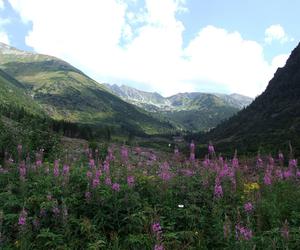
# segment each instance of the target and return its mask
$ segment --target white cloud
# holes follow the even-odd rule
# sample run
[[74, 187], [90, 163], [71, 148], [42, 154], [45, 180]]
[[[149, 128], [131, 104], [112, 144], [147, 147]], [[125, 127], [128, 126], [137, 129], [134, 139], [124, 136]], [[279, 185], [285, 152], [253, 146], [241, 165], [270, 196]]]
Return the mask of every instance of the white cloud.
[[0, 10], [3, 9], [4, 9], [4, 1], [2, 0], [0, 0]]
[[218, 88], [234, 92], [254, 96], [263, 91], [277, 66], [284, 61], [284, 57], [275, 58], [271, 64], [264, 59], [263, 47], [255, 41], [246, 40], [237, 32], [229, 32], [223, 29], [212, 26], [204, 27], [183, 49], [183, 33], [185, 28], [182, 22], [177, 19], [177, 14], [186, 11], [184, 0], [145, 0], [145, 7], [133, 13], [124, 0], [108, 0], [104, 1], [94, 0], [43, 0], [9, 0], [12, 5], [20, 14], [24, 22], [31, 21], [33, 25], [32, 29], [26, 38], [27, 45], [32, 46], [37, 52], [53, 55], [64, 59], [79, 67], [101, 82], [107, 82], [140, 83], [144, 86], [148, 86], [148, 90], [155, 90], [165, 95], [173, 94], [179, 92]]
[[272, 25], [265, 30], [265, 42], [268, 43], [272, 43], [272, 42], [277, 40], [278, 41], [281, 43], [285, 43], [291, 41], [293, 41], [293, 39], [288, 37], [288, 36], [285, 32], [284, 28], [281, 25], [277, 24], [276, 25]]
[[2, 31], [0, 31], [0, 42], [4, 43], [9, 45], [10, 43], [8, 35], [4, 32]]
[[4, 28], [4, 26], [10, 22], [9, 19], [2, 19], [0, 16], [0, 42], [7, 44], [10, 44], [9, 38], [7, 33], [6, 32]]
[[280, 67], [280, 68], [284, 66], [285, 66], [285, 64], [288, 58], [289, 58], [289, 54], [281, 54], [283, 55], [279, 55], [273, 58], [272, 63], [271, 63], [274, 70], [275, 70]]

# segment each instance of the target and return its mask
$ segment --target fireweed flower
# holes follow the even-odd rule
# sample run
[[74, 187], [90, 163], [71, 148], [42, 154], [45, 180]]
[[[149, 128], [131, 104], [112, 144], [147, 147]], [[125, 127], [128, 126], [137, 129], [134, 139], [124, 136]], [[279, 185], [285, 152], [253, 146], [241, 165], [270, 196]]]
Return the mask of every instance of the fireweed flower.
[[127, 162], [128, 160], [128, 149], [124, 146], [122, 146], [121, 149], [121, 155], [123, 162]]
[[58, 217], [60, 213], [60, 209], [58, 208], [57, 203], [52, 209], [52, 211], [55, 217]]
[[133, 187], [134, 186], [134, 182], [135, 182], [134, 176], [128, 176], [127, 179], [127, 183], [129, 187]]
[[190, 154], [190, 161], [195, 161], [195, 154], [196, 153], [192, 152]]
[[105, 180], [105, 184], [109, 186], [113, 185], [112, 184], [111, 178], [110, 177], [106, 177]]
[[285, 170], [283, 173], [283, 175], [285, 179], [289, 179], [292, 175], [292, 173], [291, 169], [287, 169], [289, 170]]
[[87, 171], [86, 175], [89, 180], [92, 179], [93, 175], [91, 171]]
[[159, 244], [157, 244], [154, 246], [154, 250], [164, 250], [164, 249], [163, 245]]
[[194, 152], [195, 148], [195, 145], [193, 141], [190, 143], [190, 152]]
[[267, 185], [271, 185], [272, 183], [271, 176], [269, 172], [266, 172], [264, 176], [264, 184]]
[[262, 167], [263, 166], [263, 162], [261, 158], [260, 157], [259, 155], [256, 162], [257, 166], [258, 167]]
[[98, 187], [100, 183], [99, 178], [94, 178], [92, 184], [93, 189], [94, 188]]
[[275, 174], [277, 178], [277, 179], [282, 180], [283, 178], [283, 174], [281, 169], [277, 169], [275, 170]]
[[234, 168], [238, 168], [239, 167], [239, 163], [238, 158], [234, 157], [232, 160], [232, 167]]
[[210, 155], [213, 155], [215, 152], [214, 146], [210, 143], [208, 147], [208, 151]]
[[278, 157], [278, 158], [280, 161], [284, 161], [284, 156], [282, 152], [279, 152]]
[[120, 185], [118, 183], [114, 183], [112, 186], [112, 189], [117, 192], [121, 191], [120, 190]]
[[19, 226], [23, 226], [22, 227], [26, 225], [27, 215], [27, 213], [25, 209], [23, 209], [19, 215], [18, 224]]
[[217, 198], [221, 198], [223, 195], [223, 191], [220, 181], [221, 180], [217, 177], [215, 181], [214, 196]]
[[223, 195], [223, 191], [222, 187], [220, 183], [216, 183], [215, 185], [214, 192], [214, 196], [217, 198], [221, 198]]
[[297, 160], [295, 159], [291, 159], [289, 162], [289, 167], [295, 167], [296, 169], [297, 165]]
[[26, 162], [22, 161], [19, 166], [19, 171], [20, 179], [21, 181], [25, 181], [26, 173], [26, 168], [25, 163]]
[[110, 148], [108, 148], [108, 154], [106, 158], [109, 162], [114, 160], [115, 158], [113, 154], [113, 150]]
[[59, 161], [57, 160], [55, 160], [54, 165], [53, 173], [55, 177], [58, 177], [59, 175]]
[[93, 159], [89, 159], [89, 167], [91, 168], [95, 167], [95, 160]]
[[253, 211], [253, 206], [251, 202], [248, 202], [244, 204], [244, 209], [246, 213], [249, 213]]
[[63, 175], [66, 176], [69, 174], [70, 167], [68, 165], [64, 165], [63, 168]]
[[154, 234], [159, 235], [161, 234], [162, 230], [161, 226], [159, 222], [156, 222], [152, 224], [152, 230]]
[[237, 225], [236, 226], [236, 236], [238, 240], [247, 240], [247, 241], [251, 239], [253, 235], [252, 234], [252, 230], [239, 224]]
[[103, 165], [104, 172], [107, 174], [109, 174], [110, 170], [110, 167], [108, 162], [106, 160]]
[[91, 199], [91, 193], [88, 191], [86, 191], [85, 194], [85, 198], [88, 203]]

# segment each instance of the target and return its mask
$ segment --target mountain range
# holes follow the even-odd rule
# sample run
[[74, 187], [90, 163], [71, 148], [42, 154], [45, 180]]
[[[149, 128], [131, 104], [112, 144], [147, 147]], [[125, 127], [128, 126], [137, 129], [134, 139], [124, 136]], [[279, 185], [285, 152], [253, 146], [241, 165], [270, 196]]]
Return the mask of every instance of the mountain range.
[[15, 82], [21, 83], [16, 87], [31, 97], [35, 103], [35, 106], [39, 106], [53, 119], [85, 124], [95, 124], [101, 126], [109, 126], [115, 131], [127, 131], [139, 134], [154, 134], [161, 133], [173, 129], [172, 125], [167, 122], [155, 118], [143, 110], [122, 100], [118, 97], [110, 92], [102, 85], [98, 83], [71, 65], [55, 57], [22, 51], [1, 43], [0, 46], [0, 69]]
[[[67, 129], [73, 128], [72, 123], [81, 125], [81, 131], [87, 131], [86, 125], [94, 125], [88, 129], [109, 126], [113, 132], [144, 136], [173, 133], [180, 130], [195, 132], [201, 132], [187, 135], [188, 140], [195, 139], [202, 150], [210, 140], [220, 151], [233, 153], [237, 149], [242, 153], [273, 152], [288, 149], [293, 145], [299, 153], [300, 143], [300, 44], [294, 49], [285, 66], [277, 70], [265, 91], [252, 102], [250, 98], [235, 94], [229, 95], [210, 93], [182, 93], [169, 97], [164, 97], [157, 93], [145, 92], [126, 86], [111, 85], [98, 83], [68, 63], [51, 56], [22, 51], [4, 44], [0, 43], [0, 110], [2, 115], [0, 121], [1, 129], [11, 122], [2, 118], [3, 114], [10, 118], [16, 111], [21, 118], [27, 115], [41, 117], [35, 123], [42, 122], [45, 116], [54, 121], [62, 120], [68, 122], [61, 125]], [[47, 121], [41, 131], [48, 126]], [[24, 138], [29, 130], [24, 130]], [[31, 141], [36, 141], [33, 134]], [[52, 122], [56, 127], [62, 126]]]
[[227, 94], [207, 93], [194, 92], [190, 93], [181, 93], [168, 97], [164, 97], [158, 93], [154, 92], [146, 92], [124, 85], [120, 86], [116, 85], [105, 84], [106, 87], [115, 94], [124, 100], [148, 111], [165, 118], [169, 120], [178, 128], [190, 131], [206, 131], [214, 127], [222, 121], [230, 117], [251, 103], [253, 99], [248, 97], [237, 94], [225, 95]]
[[177, 129], [188, 131], [205, 131], [214, 127], [223, 120], [228, 118], [250, 103], [253, 99], [235, 94], [231, 95], [198, 93], [183, 93], [166, 98], [157, 93], [153, 93], [142, 91], [126, 86], [111, 85], [98, 83], [73, 66], [66, 62], [54, 57], [20, 50], [4, 44], [0, 42], [0, 68], [3, 74], [13, 82], [18, 90], [16, 96], [22, 92], [26, 101], [22, 106], [29, 110], [39, 109], [55, 120], [64, 120], [69, 122], [85, 124], [92, 124], [97, 126], [108, 127], [115, 131], [139, 134], [157, 134], [168, 133]]

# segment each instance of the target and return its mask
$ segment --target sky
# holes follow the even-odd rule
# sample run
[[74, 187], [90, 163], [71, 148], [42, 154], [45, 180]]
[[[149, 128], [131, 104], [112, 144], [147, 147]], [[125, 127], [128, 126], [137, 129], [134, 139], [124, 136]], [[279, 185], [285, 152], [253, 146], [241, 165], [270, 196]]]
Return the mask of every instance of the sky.
[[299, 16], [300, 0], [167, 0], [0, 0], [0, 41], [21, 49], [58, 57], [74, 65], [100, 83], [123, 84], [147, 91], [155, 91], [165, 96], [169, 96], [181, 92], [199, 91], [203, 92], [236, 93], [254, 97], [263, 92], [278, 67], [283, 67], [292, 50], [300, 41]]

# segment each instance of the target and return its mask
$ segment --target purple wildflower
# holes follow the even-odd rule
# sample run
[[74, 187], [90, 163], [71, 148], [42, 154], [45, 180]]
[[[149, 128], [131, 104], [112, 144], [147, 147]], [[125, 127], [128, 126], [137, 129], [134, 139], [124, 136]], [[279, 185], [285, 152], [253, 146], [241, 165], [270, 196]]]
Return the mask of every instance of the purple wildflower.
[[99, 178], [94, 178], [92, 184], [93, 189], [94, 188], [98, 187], [100, 183]]
[[91, 168], [95, 167], [95, 160], [93, 159], [89, 159], [89, 167]]
[[292, 175], [292, 173], [291, 169], [287, 169], [289, 170], [284, 171], [283, 175], [285, 179], [289, 179]]
[[162, 230], [161, 226], [159, 222], [156, 222], [152, 224], [152, 230], [155, 234], [159, 234], [163, 231]]
[[91, 198], [91, 192], [87, 191], [85, 193], [85, 198], [87, 202], [89, 202]]
[[236, 226], [236, 233], [237, 239], [242, 240], [247, 240], [247, 241], [251, 239], [253, 235], [252, 234], [252, 230], [239, 224], [237, 225]]
[[283, 174], [281, 169], [276, 169], [275, 174], [278, 179], [281, 180], [283, 179]]
[[87, 171], [86, 175], [89, 180], [91, 180], [93, 176], [92, 172], [91, 171]]
[[19, 170], [20, 178], [23, 182], [24, 181], [26, 176], [26, 168], [25, 163], [26, 162], [22, 161], [19, 166]]
[[253, 206], [251, 202], [248, 202], [244, 204], [244, 209], [246, 213], [249, 213], [253, 211]]
[[122, 146], [121, 149], [121, 155], [123, 162], [127, 162], [128, 160], [128, 149], [124, 146]]
[[69, 173], [70, 167], [68, 165], [64, 165], [63, 168], [63, 175], [67, 176]]
[[267, 185], [271, 185], [272, 183], [272, 182], [271, 178], [270, 173], [266, 172], [268, 173], [265, 173], [264, 178], [264, 184]]
[[164, 250], [164, 249], [163, 245], [159, 244], [157, 244], [154, 246], [154, 250]]
[[295, 167], [296, 169], [297, 165], [297, 160], [295, 159], [291, 159], [289, 162], [289, 167]]
[[55, 177], [58, 177], [59, 175], [59, 161], [57, 160], [55, 160], [54, 165], [53, 173]]
[[214, 146], [210, 143], [208, 147], [208, 151], [210, 155], [213, 155], [215, 152]]
[[23, 209], [20, 214], [19, 216], [18, 225], [23, 226], [27, 225], [26, 224], [27, 217], [27, 213], [25, 209]]
[[110, 177], [106, 177], [105, 180], [105, 184], [109, 186], [113, 185], [112, 184], [111, 178]]
[[52, 211], [55, 217], [58, 217], [59, 213], [60, 215], [60, 210], [57, 206], [56, 204], [52, 209]]
[[121, 191], [120, 190], [120, 185], [118, 183], [114, 183], [112, 186], [112, 189], [117, 192]]
[[222, 187], [220, 183], [216, 183], [215, 185], [214, 192], [214, 196], [217, 198], [221, 198], [223, 195], [223, 191]]
[[134, 176], [128, 176], [127, 179], [127, 183], [129, 187], [133, 187], [135, 182]]
[[278, 157], [280, 161], [284, 161], [284, 156], [282, 152], [279, 152]]

